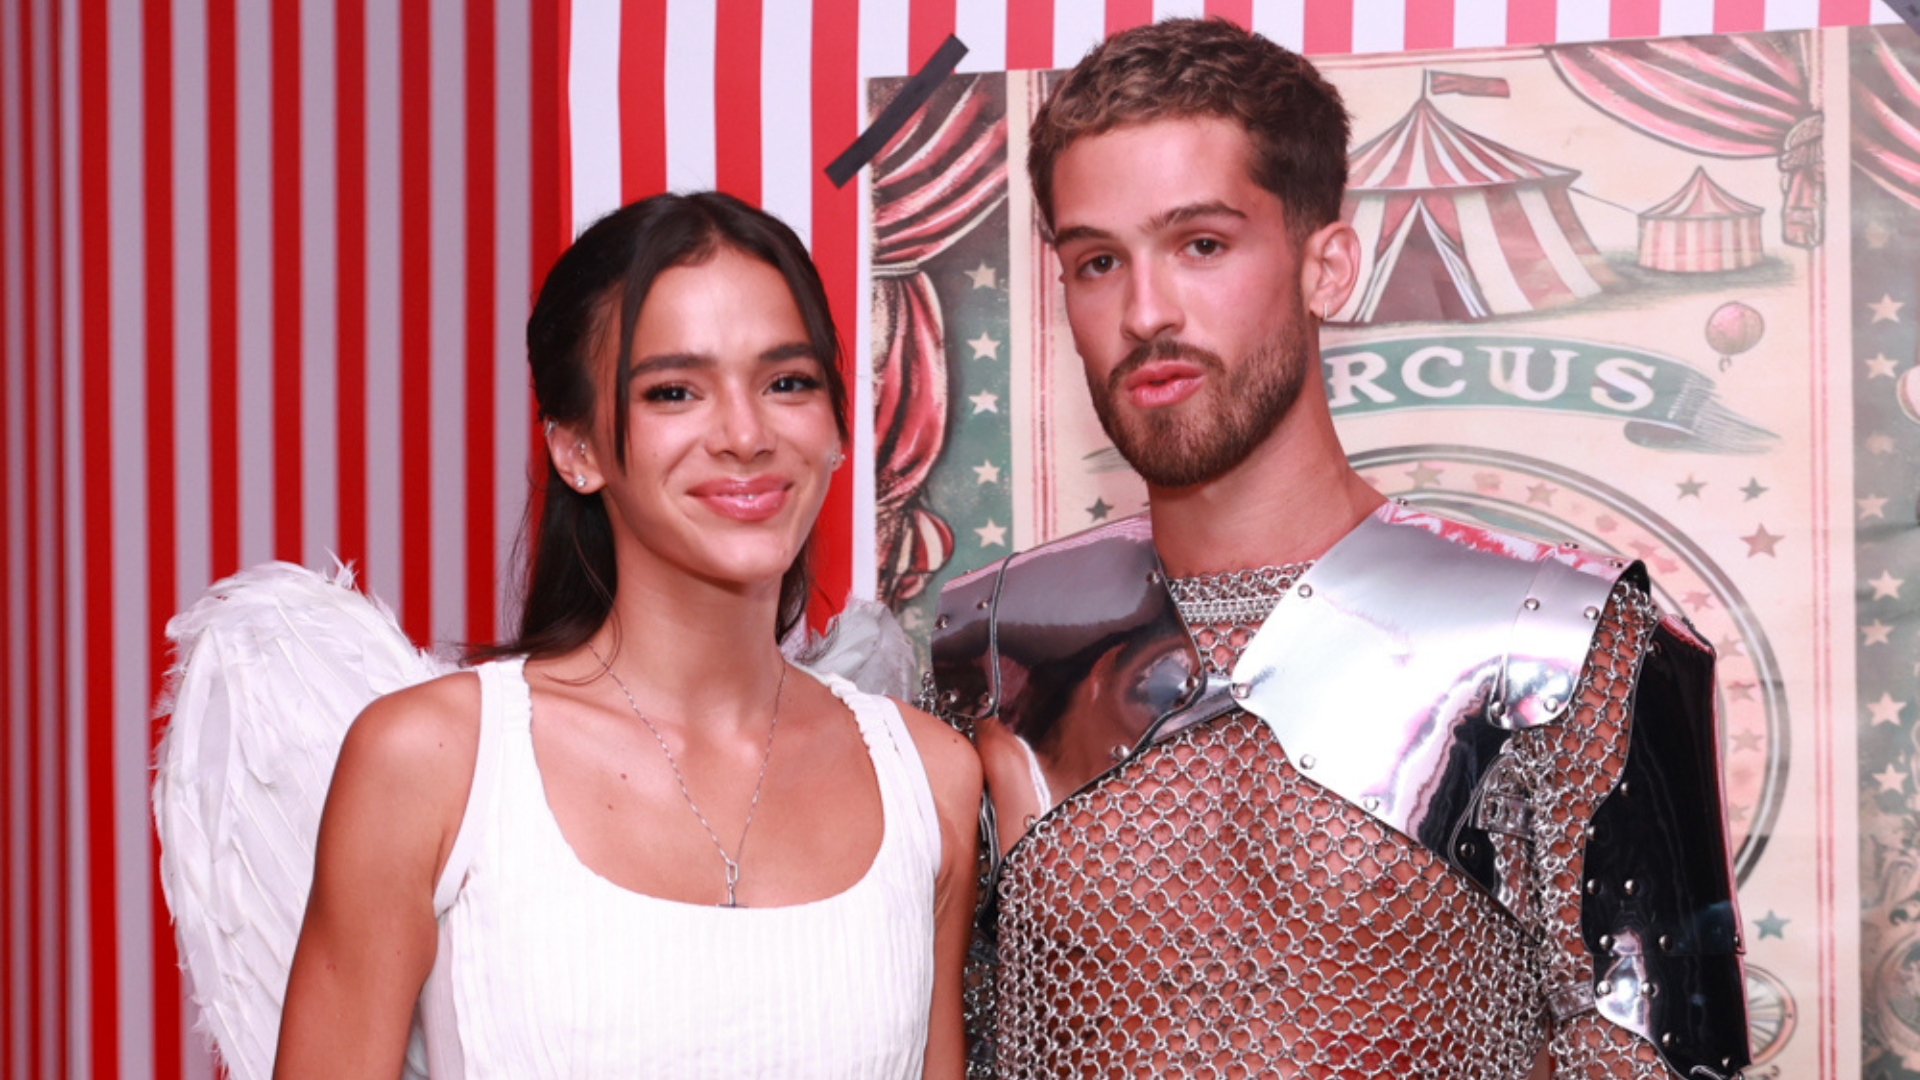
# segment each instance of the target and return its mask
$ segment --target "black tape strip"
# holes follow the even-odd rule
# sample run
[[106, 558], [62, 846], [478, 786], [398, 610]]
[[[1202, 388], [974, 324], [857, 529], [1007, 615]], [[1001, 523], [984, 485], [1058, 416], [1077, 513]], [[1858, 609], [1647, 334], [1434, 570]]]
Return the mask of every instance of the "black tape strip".
[[1920, 33], [1920, 0], [1884, 0], [1888, 7], [1893, 10], [1915, 33]]
[[908, 79], [899, 92], [860, 136], [825, 168], [824, 173], [836, 187], [844, 187], [894, 136], [952, 72], [969, 50], [956, 36], [949, 35], [928, 61]]

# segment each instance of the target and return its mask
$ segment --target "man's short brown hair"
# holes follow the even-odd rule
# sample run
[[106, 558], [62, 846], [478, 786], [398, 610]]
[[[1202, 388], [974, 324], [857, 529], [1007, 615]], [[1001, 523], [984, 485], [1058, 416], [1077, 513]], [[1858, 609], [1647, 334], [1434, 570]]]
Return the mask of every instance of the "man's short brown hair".
[[1217, 116], [1238, 120], [1249, 134], [1252, 179], [1279, 198], [1297, 237], [1338, 219], [1347, 176], [1348, 115], [1338, 91], [1304, 57], [1217, 16], [1205, 19], [1173, 19], [1128, 30], [1104, 40], [1071, 69], [1036, 116], [1030, 134], [1028, 169], [1037, 203], [1050, 232], [1053, 226], [1053, 168], [1071, 142], [1128, 124], [1188, 116]]

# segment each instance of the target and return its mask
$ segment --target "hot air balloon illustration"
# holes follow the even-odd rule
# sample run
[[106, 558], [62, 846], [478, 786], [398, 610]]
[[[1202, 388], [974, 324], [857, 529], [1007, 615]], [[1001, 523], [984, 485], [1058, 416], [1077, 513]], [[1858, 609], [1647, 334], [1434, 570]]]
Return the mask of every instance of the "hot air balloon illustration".
[[1709, 345], [1720, 358], [1720, 368], [1723, 372], [1731, 367], [1732, 357], [1750, 349], [1760, 341], [1765, 331], [1765, 321], [1757, 310], [1739, 301], [1730, 301], [1715, 309], [1708, 319], [1705, 328], [1705, 336]]

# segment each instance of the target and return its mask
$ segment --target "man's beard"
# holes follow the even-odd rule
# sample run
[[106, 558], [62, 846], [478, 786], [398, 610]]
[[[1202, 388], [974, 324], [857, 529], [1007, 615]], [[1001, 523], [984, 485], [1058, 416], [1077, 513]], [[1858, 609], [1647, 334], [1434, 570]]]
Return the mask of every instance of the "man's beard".
[[[1271, 433], [1293, 405], [1303, 385], [1309, 354], [1302, 328], [1306, 320], [1293, 318], [1241, 360], [1232, 376], [1218, 354], [1174, 339], [1158, 339], [1135, 348], [1109, 375], [1103, 387], [1088, 379], [1096, 414], [1116, 449], [1150, 485], [1166, 488], [1185, 487], [1213, 480], [1241, 464]], [[1201, 365], [1208, 373], [1201, 393], [1176, 406], [1120, 414], [1125, 378], [1147, 363], [1174, 358]]]

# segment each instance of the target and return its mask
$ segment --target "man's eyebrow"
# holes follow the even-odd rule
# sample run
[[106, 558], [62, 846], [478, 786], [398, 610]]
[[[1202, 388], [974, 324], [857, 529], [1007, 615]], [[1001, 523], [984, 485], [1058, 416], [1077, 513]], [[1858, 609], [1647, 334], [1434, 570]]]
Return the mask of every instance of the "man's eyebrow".
[[1113, 240], [1113, 234], [1104, 230], [1084, 225], [1075, 225], [1056, 232], [1051, 238], [1052, 245], [1057, 248], [1073, 242], [1084, 240]]
[[1211, 216], [1227, 216], [1247, 221], [1247, 215], [1242, 211], [1222, 201], [1213, 200], [1183, 205], [1167, 210], [1157, 215], [1148, 222], [1148, 231], [1157, 232], [1197, 218]]

